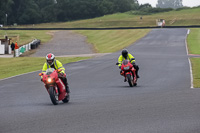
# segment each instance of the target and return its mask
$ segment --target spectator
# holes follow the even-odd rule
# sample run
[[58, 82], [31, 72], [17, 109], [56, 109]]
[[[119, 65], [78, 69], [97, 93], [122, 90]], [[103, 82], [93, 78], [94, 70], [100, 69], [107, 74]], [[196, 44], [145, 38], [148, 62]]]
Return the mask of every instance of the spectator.
[[19, 47], [17, 43], [17, 40], [15, 44], [15, 49], [19, 49]]
[[13, 40], [10, 46], [12, 51], [12, 53], [13, 53], [15, 49], [15, 43], [14, 45]]

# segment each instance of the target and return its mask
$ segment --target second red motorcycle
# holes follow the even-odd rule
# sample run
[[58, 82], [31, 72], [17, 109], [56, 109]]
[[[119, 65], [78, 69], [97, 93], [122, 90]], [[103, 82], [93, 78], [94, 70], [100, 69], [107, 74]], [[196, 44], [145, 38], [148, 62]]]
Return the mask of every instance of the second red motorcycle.
[[[123, 61], [121, 67], [121, 75], [124, 76], [125, 80], [124, 78], [124, 81], [128, 81], [130, 87], [137, 86], [137, 81], [136, 70], [133, 66], [130, 61], [126, 59], [126, 60]], [[119, 63], [116, 63], [116, 65], [119, 65]]]

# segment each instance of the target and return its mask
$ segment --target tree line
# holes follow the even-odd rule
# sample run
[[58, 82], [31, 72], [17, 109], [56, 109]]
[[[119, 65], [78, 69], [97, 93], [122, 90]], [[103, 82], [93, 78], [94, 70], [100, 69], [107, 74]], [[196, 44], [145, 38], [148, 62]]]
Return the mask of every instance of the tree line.
[[[102, 16], [107, 14], [111, 14], [119, 12], [126, 12], [132, 10], [138, 10], [143, 9], [147, 6], [139, 5], [139, 4], [137, 0], [0, 0], [0, 24], [9, 25], [13, 25], [14, 23], [21, 24], [32, 24], [52, 22], [62, 22], [83, 19], [87, 19]], [[167, 1], [172, 1], [170, 2], [174, 3], [174, 1], [179, 1], [180, 5], [182, 4], [182, 0], [158, 0], [158, 4], [157, 7], [162, 6], [162, 4], [168, 4]], [[148, 5], [147, 8], [152, 8], [151, 5]]]
[[138, 0], [0, 0], [0, 24], [6, 24], [10, 25], [14, 23], [21, 24], [33, 24], [40, 23], [53, 22], [72, 21], [70, 20], [86, 19], [100, 16], [108, 14], [112, 14], [118, 12], [125, 12], [127, 11], [136, 9], [139, 5], [137, 1]]

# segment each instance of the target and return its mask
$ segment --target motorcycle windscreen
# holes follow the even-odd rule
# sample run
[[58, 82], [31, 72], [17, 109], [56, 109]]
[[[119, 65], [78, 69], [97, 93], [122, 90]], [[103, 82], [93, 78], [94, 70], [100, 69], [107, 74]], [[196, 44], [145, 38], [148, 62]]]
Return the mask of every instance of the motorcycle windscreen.
[[53, 68], [48, 68], [46, 71], [46, 75], [50, 75], [53, 71], [54, 72], [55, 69]]
[[129, 61], [128, 60], [124, 60], [122, 63], [122, 64], [127, 65]]

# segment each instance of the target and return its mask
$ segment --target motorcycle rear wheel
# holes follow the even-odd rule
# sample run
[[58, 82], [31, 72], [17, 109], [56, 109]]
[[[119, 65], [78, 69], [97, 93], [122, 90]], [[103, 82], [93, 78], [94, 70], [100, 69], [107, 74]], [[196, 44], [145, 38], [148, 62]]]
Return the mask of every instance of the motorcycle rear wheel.
[[56, 99], [56, 92], [53, 86], [52, 85], [49, 89], [49, 93], [50, 97], [51, 100], [54, 105], [57, 105], [59, 101], [58, 100], [58, 95]]
[[127, 75], [128, 82], [130, 87], [133, 87], [133, 81], [130, 74]]

